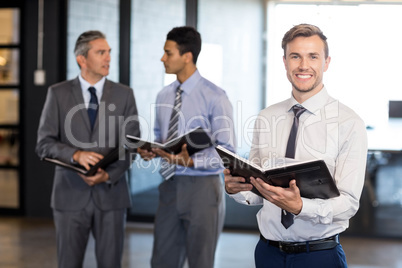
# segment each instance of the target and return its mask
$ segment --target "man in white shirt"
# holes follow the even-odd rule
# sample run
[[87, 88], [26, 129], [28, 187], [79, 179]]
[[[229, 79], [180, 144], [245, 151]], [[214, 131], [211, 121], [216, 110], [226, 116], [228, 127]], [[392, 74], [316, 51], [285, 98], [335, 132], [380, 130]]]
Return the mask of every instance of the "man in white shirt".
[[[259, 178], [250, 178], [251, 184], [245, 183], [245, 178], [231, 176], [229, 170], [225, 170], [225, 185], [227, 193], [238, 202], [248, 205], [263, 205], [257, 216], [261, 237], [255, 249], [255, 257], [256, 267], [310, 267], [347, 267], [346, 260], [338, 235], [348, 227], [350, 218], [357, 212], [364, 179], [367, 151], [367, 137], [364, 123], [356, 113], [341, 103], [329, 96], [323, 82], [323, 74], [328, 68], [330, 61], [326, 37], [318, 27], [306, 24], [296, 25], [286, 33], [282, 41], [284, 52], [283, 59], [288, 79], [292, 85], [292, 94], [289, 99], [271, 106], [261, 111], [255, 123], [252, 146], [249, 160], [263, 167], [273, 162], [271, 158], [289, 157], [286, 152], [289, 146], [288, 142], [292, 126], [292, 122], [296, 120], [296, 110], [304, 109], [298, 116], [298, 128], [295, 143], [295, 151], [291, 157], [297, 160], [323, 159], [336, 183], [341, 196], [328, 199], [310, 199], [302, 197], [294, 179], [290, 181], [289, 188], [274, 187], [264, 182]], [[250, 191], [254, 186], [265, 198], [260, 197]]]

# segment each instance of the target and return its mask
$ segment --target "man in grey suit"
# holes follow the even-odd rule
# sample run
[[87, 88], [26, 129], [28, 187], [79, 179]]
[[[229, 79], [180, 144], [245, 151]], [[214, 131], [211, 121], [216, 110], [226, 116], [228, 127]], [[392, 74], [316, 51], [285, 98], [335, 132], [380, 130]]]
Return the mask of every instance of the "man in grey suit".
[[[46, 157], [54, 158], [69, 163], [78, 163], [87, 169], [95, 164], [114, 148], [119, 147], [123, 148], [123, 141], [126, 134], [140, 136], [137, 110], [133, 90], [127, 86], [110, 81], [105, 78], [109, 73], [110, 49], [104, 34], [98, 31], [88, 31], [80, 35], [75, 45], [75, 56], [81, 71], [77, 78], [59, 83], [49, 88], [39, 124], [36, 152], [41, 158]], [[126, 211], [131, 205], [126, 172], [131, 163], [129, 152], [119, 153], [119, 160], [112, 163], [92, 176], [85, 176], [62, 167], [56, 166], [51, 201], [56, 229], [57, 241], [58, 267], [63, 268], [69, 267], [73, 268], [82, 267], [86, 248], [90, 232], [92, 232], [96, 244], [95, 248], [98, 267], [116, 268], [121, 267], [121, 260], [123, 251]]]

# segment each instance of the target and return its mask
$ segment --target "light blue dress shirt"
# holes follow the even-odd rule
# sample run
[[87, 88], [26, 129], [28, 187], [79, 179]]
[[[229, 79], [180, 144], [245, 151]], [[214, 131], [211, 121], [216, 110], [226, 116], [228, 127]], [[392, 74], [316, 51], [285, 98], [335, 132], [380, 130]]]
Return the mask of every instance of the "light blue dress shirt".
[[[224, 90], [220, 88], [201, 76], [197, 69], [181, 86], [178, 80], [163, 88], [158, 94], [156, 100], [156, 115], [154, 131], [155, 135], [155, 141], [161, 143], [166, 142], [170, 118], [174, 102], [177, 87], [180, 85], [182, 91], [182, 104], [179, 116], [178, 132], [180, 136], [197, 127], [202, 127], [210, 136], [214, 144], [223, 146], [229, 150], [234, 152], [235, 144], [235, 139], [233, 115], [233, 108]], [[176, 168], [176, 175], [199, 176], [218, 174], [223, 171], [221, 160], [214, 147], [212, 146], [191, 156], [194, 163], [194, 167], [186, 167], [178, 165]]]

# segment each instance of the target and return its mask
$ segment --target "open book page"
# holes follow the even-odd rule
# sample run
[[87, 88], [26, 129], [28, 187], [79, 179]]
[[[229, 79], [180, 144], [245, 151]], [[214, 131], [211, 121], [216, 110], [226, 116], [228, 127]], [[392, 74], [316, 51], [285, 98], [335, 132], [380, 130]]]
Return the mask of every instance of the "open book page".
[[165, 146], [165, 144], [163, 144], [156, 142], [151, 142], [143, 140], [139, 137], [134, 136], [130, 135], [127, 134], [126, 137], [128, 139], [132, 142], [135, 143], [135, 148], [140, 148], [148, 150], [150, 150], [153, 148], [159, 148], [163, 149]]
[[304, 161], [300, 161], [290, 158], [271, 158], [264, 163], [263, 168], [249, 160], [242, 157], [234, 153], [219, 145], [216, 148], [219, 150], [221, 150], [239, 160], [263, 172], [273, 169], [278, 168], [290, 167], [291, 166], [300, 164], [313, 162], [317, 161], [317, 159]]
[[265, 171], [272, 170], [272, 169], [289, 167], [301, 164], [305, 164], [318, 161], [317, 160], [317, 159], [301, 161], [291, 158], [287, 158], [283, 157], [281, 158], [277, 157], [279, 158], [271, 158], [266, 161], [263, 165], [262, 170]]
[[45, 161], [50, 162], [54, 164], [68, 168], [76, 171], [82, 174], [86, 174], [87, 170], [84, 169], [86, 168], [77, 165], [69, 164], [63, 162], [56, 159], [46, 158], [44, 158]]
[[135, 137], [130, 135], [126, 135], [126, 138], [132, 143], [127, 145], [133, 148], [140, 148], [145, 149], [150, 151], [153, 148], [157, 148], [162, 149], [169, 153], [174, 154], [180, 153], [183, 145], [187, 143], [187, 150], [190, 156], [191, 155], [199, 151], [211, 147], [212, 143], [211, 139], [204, 129], [199, 127], [189, 131], [182, 135], [168, 142], [163, 144], [156, 142], [152, 142], [144, 140], [138, 137]]
[[259, 171], [264, 172], [264, 169], [249, 160], [238, 155], [220, 145], [216, 146], [216, 148], [218, 151], [219, 154], [219, 150], [220, 150], [236, 159], [240, 160], [240, 161], [245, 163], [246, 164], [251, 166], [256, 169], [261, 170]]
[[[220, 146], [217, 146], [216, 149], [222, 160], [224, 166], [230, 170], [232, 176], [239, 176], [246, 179], [246, 183], [250, 183], [249, 177], [260, 178], [265, 182], [271, 185], [285, 188], [289, 187], [289, 182], [296, 179], [296, 183], [299, 188], [302, 197], [327, 199], [333, 197], [339, 196], [339, 191], [324, 161], [320, 160], [299, 161], [292, 159], [284, 158], [270, 159], [269, 168], [262, 168], [251, 161], [243, 158], [231, 152]], [[252, 192], [261, 195], [254, 186]]]
[[200, 128], [196, 128], [189, 131], [184, 134], [177, 137], [165, 143], [161, 143], [154, 141], [150, 142], [143, 140], [139, 137], [134, 136], [130, 135], [126, 135], [126, 137], [130, 139], [130, 140], [137, 141], [139, 146], [143, 145], [145, 145], [148, 143], [152, 144], [156, 148], [160, 148], [162, 149], [166, 147], [169, 147], [169, 145], [178, 143], [183, 136], [187, 136], [192, 132], [199, 129]]

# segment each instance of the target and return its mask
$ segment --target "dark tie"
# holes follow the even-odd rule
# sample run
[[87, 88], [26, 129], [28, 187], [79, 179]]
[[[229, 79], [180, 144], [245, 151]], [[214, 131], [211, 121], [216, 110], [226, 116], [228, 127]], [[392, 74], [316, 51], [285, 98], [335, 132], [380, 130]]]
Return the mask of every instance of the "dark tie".
[[[178, 137], [178, 126], [180, 114], [179, 113], [181, 109], [181, 103], [182, 105], [181, 96], [182, 90], [179, 85], [176, 90], [176, 93], [174, 105], [170, 119], [167, 137], [166, 143], [167, 142], [177, 137]], [[160, 174], [167, 180], [171, 178], [175, 173], [175, 171], [176, 165], [170, 164], [166, 161], [162, 161], [161, 165]]]
[[[286, 153], [285, 157], [290, 158], [294, 158], [295, 154], [296, 143], [296, 139], [299, 123], [299, 118], [302, 113], [306, 110], [305, 108], [299, 105], [295, 105], [292, 107], [294, 114], [294, 118], [286, 149]], [[293, 214], [290, 213], [285, 210], [282, 209], [281, 220], [281, 222], [286, 229], [290, 227], [293, 223]]]
[[89, 87], [88, 89], [91, 95], [91, 96], [88, 108], [87, 110], [90, 122], [91, 127], [91, 131], [93, 129], [95, 121], [97, 116], [98, 108], [98, 101], [95, 88], [93, 87]]

